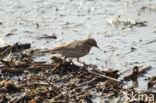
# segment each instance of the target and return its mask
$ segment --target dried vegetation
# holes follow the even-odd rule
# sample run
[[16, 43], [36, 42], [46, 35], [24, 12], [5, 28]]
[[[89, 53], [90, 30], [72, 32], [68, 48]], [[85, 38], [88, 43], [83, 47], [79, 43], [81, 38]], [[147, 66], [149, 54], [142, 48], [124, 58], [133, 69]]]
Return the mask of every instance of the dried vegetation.
[[[135, 89], [138, 83], [138, 78], [142, 76], [147, 71], [151, 69], [151, 66], [143, 67], [139, 67], [135, 66], [132, 73], [127, 74], [122, 80], [118, 78], [125, 73], [118, 70], [113, 69], [109, 69], [106, 71], [100, 71], [96, 68], [97, 69], [87, 70], [93, 66], [83, 67], [76, 65], [72, 62], [65, 61], [59, 57], [51, 57], [51, 63], [47, 63], [42, 61], [38, 62], [34, 61], [34, 54], [35, 50], [31, 49], [31, 44], [20, 44], [16, 43], [16, 44], [3, 47], [0, 48], [1, 59], [0, 72], [0, 102], [3, 103], [42, 103], [40, 102], [47, 103], [92, 103], [95, 98], [100, 97], [107, 98], [111, 101], [115, 98], [120, 98], [116, 102], [136, 103], [140, 103], [141, 100], [134, 100], [130, 98], [125, 100], [125, 95], [130, 96], [132, 92], [139, 94]], [[149, 77], [148, 88], [150, 90], [156, 89], [156, 82], [155, 76]], [[133, 81], [134, 85], [130, 88], [125, 88], [128, 81]], [[146, 94], [151, 95], [156, 95], [153, 91], [145, 91]], [[144, 99], [141, 103], [147, 103]], [[9, 59], [5, 59], [6, 56], [9, 56]]]

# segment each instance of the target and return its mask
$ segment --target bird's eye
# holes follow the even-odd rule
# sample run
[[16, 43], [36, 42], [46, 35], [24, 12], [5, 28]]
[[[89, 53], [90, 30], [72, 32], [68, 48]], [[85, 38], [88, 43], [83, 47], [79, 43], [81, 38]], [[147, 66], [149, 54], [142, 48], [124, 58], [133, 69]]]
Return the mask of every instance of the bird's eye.
[[90, 44], [94, 45], [94, 42], [92, 41], [90, 41]]

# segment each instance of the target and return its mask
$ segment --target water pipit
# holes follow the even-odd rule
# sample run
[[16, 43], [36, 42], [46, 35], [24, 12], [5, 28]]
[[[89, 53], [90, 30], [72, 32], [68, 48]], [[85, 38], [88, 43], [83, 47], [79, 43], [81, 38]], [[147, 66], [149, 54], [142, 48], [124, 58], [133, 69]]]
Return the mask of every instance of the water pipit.
[[77, 60], [78, 62], [84, 64], [85, 66], [85, 62], [81, 62], [79, 59], [79, 58], [84, 56], [88, 54], [92, 47], [96, 47], [99, 48], [95, 39], [91, 38], [86, 38], [88, 39], [80, 40], [76, 40], [72, 42], [67, 43], [57, 47], [51, 49], [38, 51], [37, 53], [47, 53], [56, 54], [60, 54], [64, 57], [66, 58], [64, 59], [69, 58], [77, 58]]

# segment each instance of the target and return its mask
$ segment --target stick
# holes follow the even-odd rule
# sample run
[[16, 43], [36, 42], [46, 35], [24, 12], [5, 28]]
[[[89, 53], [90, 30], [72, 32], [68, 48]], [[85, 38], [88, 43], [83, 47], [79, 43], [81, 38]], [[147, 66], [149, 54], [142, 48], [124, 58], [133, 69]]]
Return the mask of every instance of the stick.
[[111, 77], [105, 75], [99, 74], [94, 72], [88, 71], [89, 73], [103, 77], [116, 82], [121, 82], [121, 81]]

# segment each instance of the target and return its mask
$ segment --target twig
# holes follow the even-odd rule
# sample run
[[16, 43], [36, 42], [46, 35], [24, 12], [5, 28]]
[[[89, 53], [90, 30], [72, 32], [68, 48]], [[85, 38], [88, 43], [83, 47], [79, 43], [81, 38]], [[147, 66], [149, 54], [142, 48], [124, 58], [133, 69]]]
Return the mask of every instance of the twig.
[[95, 81], [96, 79], [97, 81], [97, 77], [94, 78], [86, 82], [79, 85], [79, 87], [89, 84]]
[[103, 77], [116, 82], [121, 82], [121, 81], [111, 77], [105, 75], [99, 74], [94, 72], [88, 71], [89, 73]]

